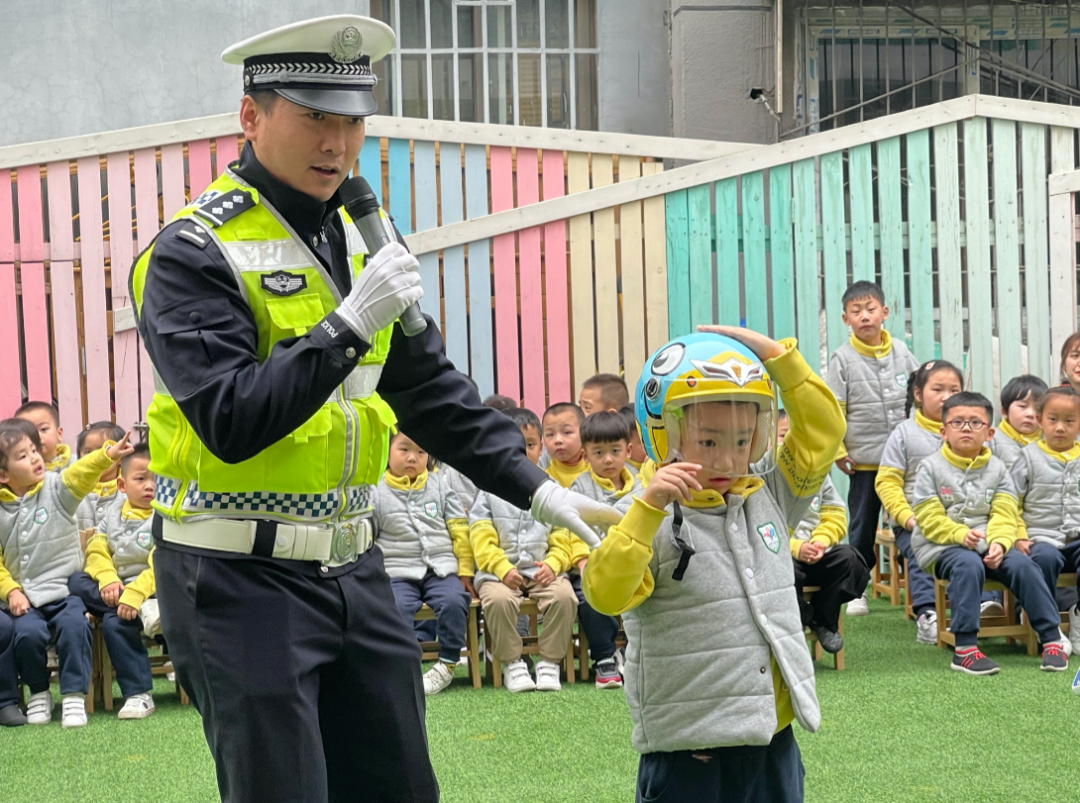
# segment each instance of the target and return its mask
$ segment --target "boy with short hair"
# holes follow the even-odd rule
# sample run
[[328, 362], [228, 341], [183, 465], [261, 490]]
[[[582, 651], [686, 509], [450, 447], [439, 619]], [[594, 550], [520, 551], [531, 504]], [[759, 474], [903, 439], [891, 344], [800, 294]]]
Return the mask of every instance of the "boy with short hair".
[[[869, 568], [874, 564], [876, 535], [881, 515], [881, 502], [874, 488], [880, 461], [891, 432], [904, 421], [908, 376], [920, 366], [901, 340], [894, 340], [883, 326], [889, 315], [883, 291], [873, 282], [859, 281], [852, 284], [842, 296], [843, 321], [852, 331], [850, 340], [834, 352], [829, 359], [827, 382], [845, 414], [848, 430], [835, 464], [851, 478], [847, 501], [850, 514], [849, 540]], [[848, 605], [847, 615], [865, 615], [868, 611], [865, 593]]]
[[584, 381], [579, 397], [579, 406], [586, 417], [605, 411], [618, 411], [625, 407], [629, 404], [629, 393], [625, 382], [621, 376], [609, 373], [599, 373]]
[[1064, 671], [1069, 664], [1060, 637], [1058, 610], [1037, 566], [1023, 552], [1011, 549], [1017, 537], [1017, 494], [1007, 466], [984, 445], [992, 436], [993, 405], [984, 395], [961, 391], [945, 401], [942, 410], [942, 448], [920, 463], [915, 483], [914, 508], [917, 524], [911, 540], [919, 566], [936, 577], [949, 581], [948, 592], [952, 614], [950, 629], [956, 640], [951, 669], [973, 675], [996, 674], [1000, 666], [977, 649], [983, 583], [988, 578], [1004, 584], [1015, 594], [1043, 643], [1042, 671]]
[[627, 461], [633, 468], [635, 473], [640, 473], [643, 465], [648, 458], [637, 429], [636, 418], [633, 405], [629, 404], [621, 409], [621, 412], [627, 420], [630, 433], [630, 437]]
[[59, 421], [58, 409], [50, 402], [32, 400], [25, 403], [16, 410], [14, 417], [29, 421], [37, 428], [41, 445], [41, 455], [45, 463], [45, 471], [59, 471], [66, 467], [72, 460], [70, 447], [62, 442], [63, 431]]
[[1041, 433], [1037, 409], [1039, 401], [1048, 388], [1042, 379], [1033, 375], [1022, 375], [1010, 379], [1001, 392], [1001, 411], [1002, 419], [990, 443], [991, 451], [1011, 469], [1025, 447], [1039, 440]]
[[[79, 530], [95, 529], [102, 519], [107, 508], [117, 496], [119, 466], [114, 466], [100, 477], [94, 489], [84, 498], [76, 512], [76, 517]], [[110, 421], [100, 421], [89, 425], [78, 435], [76, 445], [76, 455], [78, 459], [101, 448], [106, 441], [117, 441], [123, 437], [125, 430]]]
[[149, 467], [150, 453], [148, 445], [142, 442], [121, 460], [118, 491], [87, 545], [85, 570], [73, 574], [68, 583], [72, 593], [79, 597], [92, 615], [101, 618], [104, 639], [125, 702], [117, 714], [120, 720], [144, 719], [154, 713], [151, 667], [147, 651], [142, 639], [144, 629], [143, 610], [145, 604], [151, 600], [150, 611], [155, 608], [156, 583], [153, 569], [152, 504], [154, 497], [155, 478]]
[[[578, 601], [563, 571], [569, 563], [569, 536], [567, 531], [537, 522], [528, 511], [523, 511], [491, 494], [481, 490], [470, 513], [470, 541], [477, 568], [474, 584], [481, 603], [491, 642], [486, 648], [505, 666], [505, 685], [509, 692], [560, 691], [559, 663], [566, 656]], [[522, 657], [522, 638], [517, 629], [521, 598], [526, 595], [536, 601], [545, 622], [539, 636], [539, 655], [534, 682]], [[517, 424], [526, 438], [528, 458], [535, 463], [539, 460], [539, 419], [528, 409], [516, 408], [502, 411]]]
[[63, 697], [63, 727], [80, 727], [86, 724], [85, 697], [91, 681], [91, 636], [84, 603], [69, 590], [68, 578], [84, 564], [74, 514], [81, 500], [92, 490], [101, 474], [132, 450], [125, 437], [80, 460], [61, 472], [45, 472], [37, 427], [23, 418], [0, 420], [0, 548], [9, 577], [5, 606], [15, 618], [15, 662], [30, 691], [26, 714], [29, 724], [46, 724], [52, 719], [53, 699], [48, 687], [47, 648], [54, 632], [60, 664], [60, 690]]
[[[803, 800], [803, 766], [790, 723], [795, 719], [812, 732], [821, 724], [814, 675], [795, 594], [792, 561], [781, 534], [800, 523], [829, 470], [844, 433], [844, 419], [833, 396], [796, 350], [794, 339], [778, 342], [750, 330], [709, 326], [702, 332], [673, 340], [649, 358], [635, 393], [639, 427], [650, 457], [660, 468], [590, 557], [582, 580], [586, 598], [598, 612], [622, 616], [628, 637], [624, 682], [633, 725], [633, 745], [641, 754], [637, 788], [639, 799], [663, 801], [746, 800], [795, 803]], [[776, 404], [776, 386], [792, 421], [785, 443], [775, 448]], [[768, 472], [760, 464], [770, 446], [777, 449], [776, 469]]]
[[578, 477], [589, 470], [589, 463], [585, 460], [581, 444], [580, 428], [585, 418], [582, 409], [573, 403], [565, 402], [551, 405], [544, 413], [542, 423], [543, 445], [551, 460], [545, 470], [553, 479], [565, 488], [569, 488]]

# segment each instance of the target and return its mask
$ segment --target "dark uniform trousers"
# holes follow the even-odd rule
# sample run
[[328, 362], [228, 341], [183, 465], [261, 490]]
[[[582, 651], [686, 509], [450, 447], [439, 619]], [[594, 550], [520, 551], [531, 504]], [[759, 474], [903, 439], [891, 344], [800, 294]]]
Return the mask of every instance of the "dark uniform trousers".
[[264, 559], [205, 557], [158, 544], [154, 558], [163, 629], [180, 682], [201, 714], [223, 803], [285, 803], [438, 801], [439, 791], [427, 750], [420, 649], [411, 628], [401, 619], [379, 549], [368, 550], [345, 573], [320, 572], [317, 566]]
[[0, 610], [0, 709], [19, 703], [14, 653], [14, 618], [5, 610]]
[[[794, 560], [795, 584], [803, 625], [808, 627], [812, 624], [823, 626], [833, 632], [838, 632], [840, 611], [842, 604], [856, 599], [864, 593], [869, 579], [869, 572], [860, 554], [850, 544], [837, 544], [827, 551], [818, 562], [812, 564]], [[809, 602], [804, 599], [803, 589], [808, 586], [820, 586], [820, 591], [814, 593]]]

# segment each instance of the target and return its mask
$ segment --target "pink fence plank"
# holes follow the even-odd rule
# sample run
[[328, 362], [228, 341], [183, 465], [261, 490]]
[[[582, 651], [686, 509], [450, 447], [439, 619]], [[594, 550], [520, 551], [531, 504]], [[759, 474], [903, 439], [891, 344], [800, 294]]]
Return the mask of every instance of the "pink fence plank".
[[87, 406], [88, 420], [93, 421], [112, 419], [113, 415], [110, 397], [110, 377], [102, 216], [102, 193], [99, 160], [97, 155], [78, 159], [79, 238], [81, 249], [81, 266]]
[[164, 221], [168, 222], [177, 212], [187, 204], [187, 200], [185, 196], [185, 175], [183, 149], [181, 144], [161, 146], [162, 182], [162, 194]]
[[[522, 399], [519, 377], [517, 286], [516, 276], [515, 235], [511, 233], [493, 237], [495, 320], [496, 365], [498, 392], [516, 400]], [[490, 152], [490, 177], [493, 214], [513, 208], [514, 204], [512, 155], [509, 147], [491, 147]]]
[[[571, 390], [567, 272], [566, 221], [556, 221], [544, 225], [544, 253], [546, 304], [547, 360], [549, 403], [575, 400]], [[542, 157], [543, 181], [543, 199], [548, 200], [565, 195], [564, 157], [562, 151], [544, 151]]]
[[238, 138], [234, 135], [220, 137], [216, 139], [215, 177], [219, 176], [224, 173], [227, 166], [238, 158], [239, 153], [238, 148]]
[[129, 156], [126, 151], [107, 155], [107, 178], [110, 240], [111, 296], [114, 326], [113, 341], [113, 363], [115, 422], [127, 430], [139, 419], [138, 339], [135, 329], [117, 330], [116, 325], [119, 310], [130, 307], [128, 279], [134, 255], [132, 223], [131, 185], [132, 179]]
[[74, 448], [78, 434], [83, 426], [82, 388], [79, 352], [73, 257], [70, 164], [65, 160], [47, 165], [47, 177], [50, 242], [50, 273], [52, 322], [56, 377], [56, 394], [65, 443]]
[[18, 168], [18, 200], [21, 255], [20, 278], [22, 293], [23, 330], [28, 399], [53, 402], [48, 315], [45, 288], [43, 221], [40, 173], [38, 164]]
[[[521, 315], [521, 353], [524, 405], [533, 411], [546, 409], [544, 349], [543, 299], [541, 264], [541, 232], [538, 226], [519, 232], [519, 284]], [[536, 149], [517, 149], [517, 205], [522, 206], [539, 202], [539, 170]]]
[[[158, 186], [155, 148], [147, 148], [134, 151], [136, 226], [138, 238], [137, 248], [141, 252], [148, 247], [159, 230], [158, 195]], [[145, 415], [153, 394], [153, 369], [147, 353], [140, 337], [139, 340], [139, 380], [140, 396], [139, 409], [141, 422], [145, 420]]]
[[[14, 188], [10, 170], [0, 170], [0, 343], [19, 343], [18, 310], [14, 262], [13, 193]], [[10, 417], [22, 402], [20, 361], [17, 356], [13, 359], [0, 360], [0, 417]]]
[[13, 263], [15, 258], [14, 222], [13, 209], [13, 194], [15, 187], [10, 170], [0, 168], [0, 263]]
[[194, 199], [203, 192], [212, 180], [211, 169], [211, 152], [209, 140], [200, 140], [188, 143], [188, 163], [190, 198]]

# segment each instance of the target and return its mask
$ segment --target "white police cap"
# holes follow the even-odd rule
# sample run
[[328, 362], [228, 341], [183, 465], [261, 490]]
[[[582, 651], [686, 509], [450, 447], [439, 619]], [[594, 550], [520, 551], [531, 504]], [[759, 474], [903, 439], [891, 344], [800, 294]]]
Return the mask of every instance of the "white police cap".
[[221, 54], [225, 63], [244, 65], [244, 93], [270, 89], [293, 103], [317, 111], [346, 116], [366, 116], [375, 113], [377, 105], [373, 92], [376, 80], [370, 65], [384, 57], [395, 45], [395, 36], [392, 28], [379, 21], [358, 15], [336, 15], [289, 24], [255, 36], [231, 46]]

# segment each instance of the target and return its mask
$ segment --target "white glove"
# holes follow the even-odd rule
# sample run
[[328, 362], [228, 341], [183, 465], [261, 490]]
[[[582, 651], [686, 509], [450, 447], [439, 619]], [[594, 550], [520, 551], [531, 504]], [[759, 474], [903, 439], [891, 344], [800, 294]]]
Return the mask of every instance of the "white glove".
[[564, 488], [553, 480], [542, 484], [533, 497], [531, 512], [535, 519], [549, 525], [566, 528], [575, 534], [591, 548], [599, 547], [601, 542], [599, 537], [590, 525], [604, 527], [615, 525], [621, 521], [622, 515], [611, 506], [597, 502], [583, 495]]
[[139, 616], [143, 624], [143, 632], [149, 639], [161, 634], [159, 603], [157, 599], [145, 600], [139, 610]]
[[386, 245], [375, 254], [359, 275], [350, 293], [337, 310], [337, 314], [359, 337], [370, 343], [377, 332], [392, 324], [412, 304], [418, 301], [423, 295], [423, 290], [418, 272], [419, 262], [401, 243], [394, 242]]

